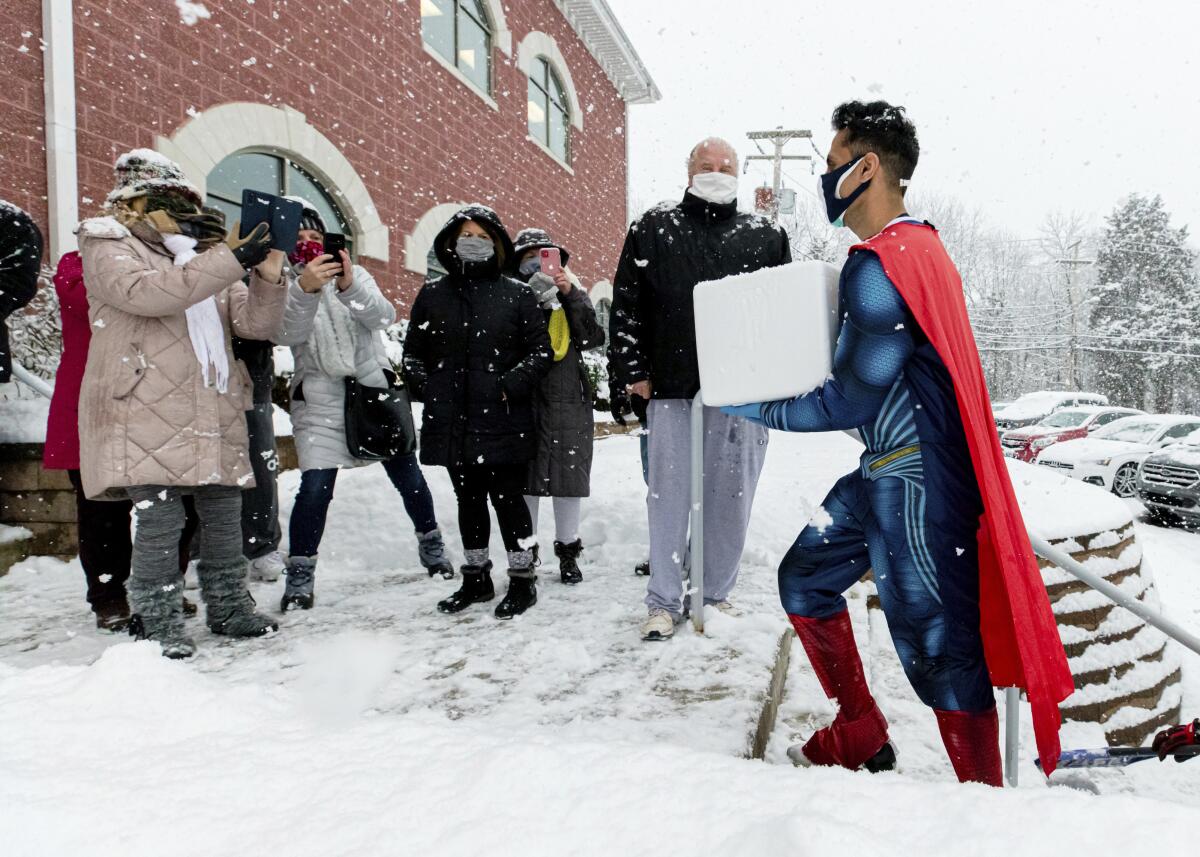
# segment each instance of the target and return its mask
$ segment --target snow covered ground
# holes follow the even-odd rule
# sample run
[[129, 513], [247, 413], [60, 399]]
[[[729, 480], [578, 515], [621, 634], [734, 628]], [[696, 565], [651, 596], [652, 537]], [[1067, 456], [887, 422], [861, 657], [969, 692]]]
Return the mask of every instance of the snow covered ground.
[[[895, 854], [1191, 853], [1187, 827], [1200, 797], [1200, 766], [1151, 763], [1065, 779], [1081, 788], [1047, 788], [1032, 767], [1031, 731], [1026, 717], [1021, 789], [1000, 791], [955, 784], [932, 719], [906, 685], [878, 614], [867, 617], [862, 590], [851, 599], [873, 683], [900, 747], [900, 772], [876, 777], [833, 770], [795, 770], [784, 760], [786, 745], [831, 712], [799, 647], [795, 648], [781, 720], [764, 762], [746, 759], [747, 738], [784, 623], [775, 596], [774, 565], [836, 476], [853, 467], [858, 447], [842, 434], [807, 438], [774, 434], [736, 598], [745, 617], [710, 616], [704, 638], [685, 629], [669, 644], [642, 644], [636, 637], [644, 581], [631, 574], [647, 550], [637, 439], [619, 435], [598, 442], [593, 500], [584, 503], [584, 585], [568, 590], [545, 568], [537, 608], [508, 624], [495, 621], [484, 607], [446, 618], [432, 608], [457, 582], [430, 581], [417, 564], [415, 543], [394, 492], [378, 466], [343, 474], [339, 479], [318, 574], [316, 610], [282, 617], [280, 634], [258, 641], [219, 641], [193, 622], [201, 653], [187, 664], [165, 661], [153, 645], [98, 634], [90, 625], [78, 564], [31, 558], [0, 579], [0, 849], [4, 855], [126, 854], [154, 849], [207, 856], [253, 850], [302, 855], [639, 855], [698, 851], [710, 855]], [[1200, 628], [1200, 536], [1138, 525], [1165, 604], [1175, 618]], [[450, 488], [442, 470], [427, 472], [455, 555], [459, 546]], [[1184, 712], [1200, 712], [1200, 663], [1184, 659]], [[1100, 730], [1070, 726], [1064, 745], [1097, 746]], [[282, 584], [254, 586], [261, 606], [275, 610]], [[290, 472], [281, 480], [285, 515], [298, 479]]]

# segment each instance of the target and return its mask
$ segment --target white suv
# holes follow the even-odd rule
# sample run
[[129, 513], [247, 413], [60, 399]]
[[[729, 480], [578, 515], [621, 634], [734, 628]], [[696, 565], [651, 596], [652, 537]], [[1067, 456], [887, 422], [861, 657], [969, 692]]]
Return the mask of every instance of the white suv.
[[1036, 461], [1039, 465], [1053, 468], [1066, 475], [1109, 490], [1123, 498], [1136, 496], [1138, 467], [1155, 450], [1180, 441], [1200, 428], [1200, 417], [1185, 415], [1141, 415], [1123, 418], [1099, 429], [1086, 438], [1065, 441], [1045, 449]]

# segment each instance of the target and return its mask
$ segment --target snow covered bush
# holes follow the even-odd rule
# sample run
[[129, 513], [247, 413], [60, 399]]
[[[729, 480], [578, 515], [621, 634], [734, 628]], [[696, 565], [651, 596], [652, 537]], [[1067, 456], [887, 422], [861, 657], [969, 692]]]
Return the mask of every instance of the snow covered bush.
[[62, 349], [62, 339], [58, 297], [52, 281], [54, 271], [44, 265], [39, 274], [39, 287], [36, 295], [26, 307], [12, 314], [7, 321], [14, 360], [34, 374], [47, 379], [52, 379], [57, 369]]
[[609, 410], [610, 404], [610, 394], [608, 382], [608, 362], [604, 349], [595, 349], [583, 353], [582, 358], [584, 368], [589, 382], [594, 410], [604, 412]]

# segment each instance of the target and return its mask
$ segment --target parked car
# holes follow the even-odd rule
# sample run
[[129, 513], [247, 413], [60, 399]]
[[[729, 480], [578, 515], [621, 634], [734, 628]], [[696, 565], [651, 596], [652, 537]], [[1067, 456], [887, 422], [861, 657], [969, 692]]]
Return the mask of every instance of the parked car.
[[1001, 411], [1002, 411], [1009, 406], [1012, 402], [998, 402], [994, 401], [990, 403], [994, 419]]
[[1137, 474], [1137, 492], [1153, 522], [1166, 525], [1182, 525], [1192, 528], [1200, 528], [1200, 431], [1171, 446], [1147, 456]]
[[1065, 391], [1040, 391], [1023, 395], [995, 415], [996, 426], [1001, 433], [1010, 430], [1036, 424], [1051, 414], [1060, 410], [1087, 405], [1109, 405], [1109, 399], [1101, 394]]
[[1054, 468], [1066, 475], [1109, 490], [1123, 498], [1136, 497], [1138, 468], [1149, 455], [1159, 449], [1180, 441], [1200, 428], [1200, 417], [1185, 415], [1142, 415], [1119, 419], [1099, 429], [1086, 438], [1060, 442], [1043, 451], [1036, 460], [1039, 465]]
[[1026, 462], [1033, 462], [1043, 450], [1059, 442], [1081, 438], [1118, 419], [1145, 413], [1136, 409], [1105, 406], [1083, 406], [1055, 412], [1034, 425], [1005, 432], [1002, 436], [1002, 446], [1005, 455]]

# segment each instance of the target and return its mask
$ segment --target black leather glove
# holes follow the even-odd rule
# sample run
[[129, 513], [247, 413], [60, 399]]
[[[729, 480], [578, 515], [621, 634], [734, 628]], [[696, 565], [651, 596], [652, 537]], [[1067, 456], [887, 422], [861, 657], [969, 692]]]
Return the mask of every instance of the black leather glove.
[[642, 425], [647, 424], [648, 400], [639, 395], [629, 395], [631, 407], [634, 414]]
[[610, 381], [610, 412], [617, 424], [623, 426], [627, 425], [625, 417], [632, 413], [631, 398], [627, 391]]
[[[1182, 747], [1200, 744], [1200, 717], [1191, 723], [1174, 726], [1159, 732], [1153, 740], [1152, 747], [1158, 754], [1160, 760], [1164, 760], [1168, 755], [1172, 755]], [[1183, 761], [1182, 757], [1177, 757], [1177, 761]]]
[[224, 240], [243, 268], [250, 268], [262, 262], [267, 256], [271, 248], [271, 238], [268, 225], [260, 222], [245, 238], [238, 237], [239, 227], [237, 223]]
[[179, 226], [182, 233], [196, 239], [200, 248], [207, 249], [214, 246], [225, 238], [226, 231], [224, 214], [218, 209], [205, 207], [201, 212], [187, 215], [177, 215], [175, 219]]

